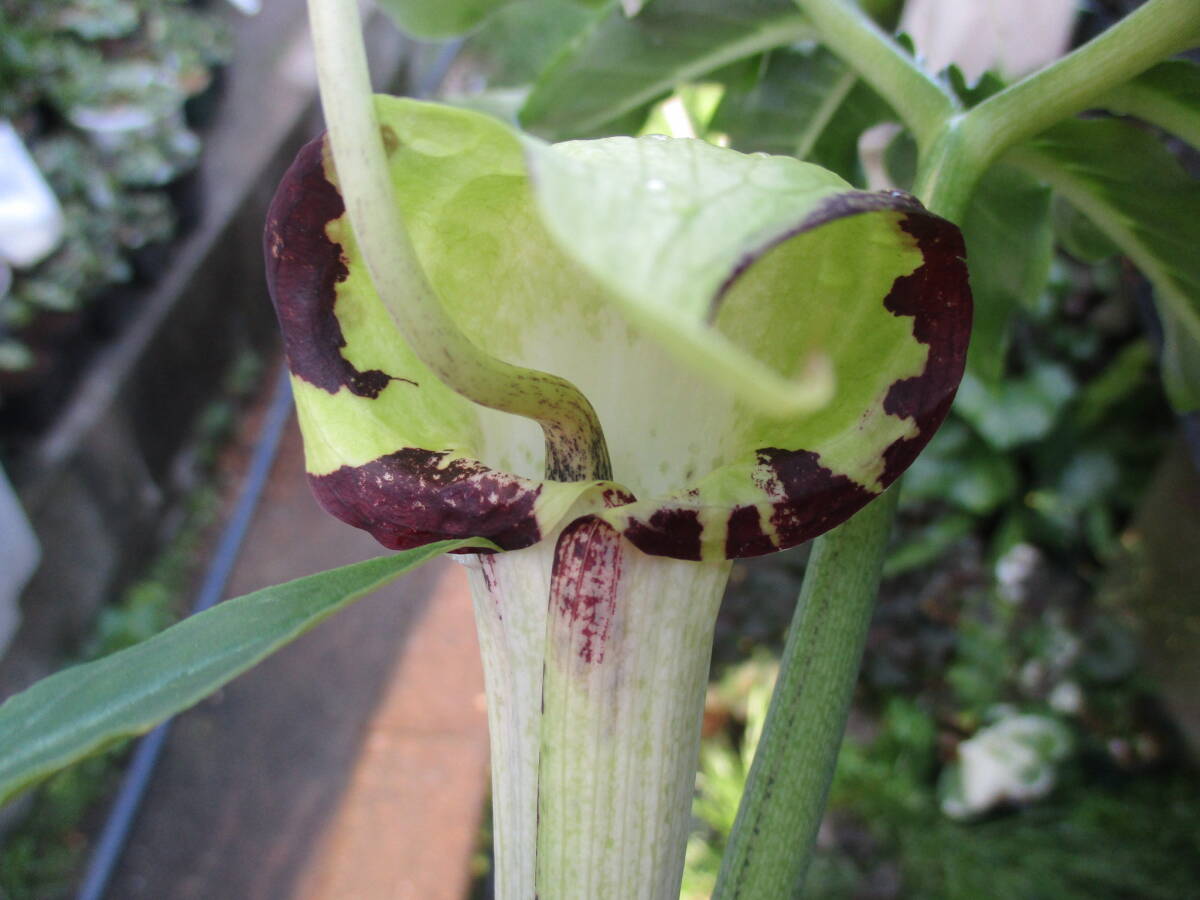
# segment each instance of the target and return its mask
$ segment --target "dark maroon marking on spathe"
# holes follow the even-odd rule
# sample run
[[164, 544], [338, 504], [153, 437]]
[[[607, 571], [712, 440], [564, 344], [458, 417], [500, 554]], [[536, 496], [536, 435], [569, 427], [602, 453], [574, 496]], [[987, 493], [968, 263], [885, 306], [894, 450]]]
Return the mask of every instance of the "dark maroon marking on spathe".
[[756, 506], [737, 506], [729, 514], [725, 554], [728, 559], [768, 554], [778, 549], [762, 528], [760, 513]]
[[326, 475], [309, 475], [310, 484], [320, 504], [337, 518], [369, 532], [386, 547], [397, 550], [409, 549], [436, 541], [472, 537], [485, 537], [507, 551], [535, 544], [542, 536], [533, 507], [542, 487], [538, 483], [496, 471], [475, 460], [460, 458], [445, 464], [447, 453], [408, 447], [357, 467], [344, 466]]
[[498, 583], [495, 570], [496, 555], [492, 554], [482, 555], [480, 562], [480, 570], [486, 591], [493, 601], [496, 609], [497, 620], [504, 621], [503, 608], [500, 603], [500, 596], [496, 589]]
[[796, 225], [783, 231], [759, 247], [744, 254], [738, 261], [717, 290], [710, 302], [707, 318], [709, 325], [714, 323], [727, 294], [742, 275], [768, 252], [796, 236], [842, 218], [863, 213], [885, 211], [905, 212], [930, 216], [917, 198], [907, 192], [891, 190], [876, 192], [851, 191], [830, 196]]
[[269, 292], [275, 306], [291, 371], [298, 377], [332, 394], [344, 386], [357, 395], [374, 399], [392, 380], [399, 380], [380, 370], [359, 371], [340, 353], [347, 343], [334, 310], [337, 284], [345, 280], [348, 274], [341, 246], [328, 239], [326, 225], [344, 215], [344, 203], [336, 188], [326, 179], [323, 161], [323, 137], [304, 146], [283, 178], [269, 208], [264, 239], [264, 251]]
[[775, 531], [775, 541], [763, 530], [759, 507], [739, 506], [731, 512], [725, 542], [725, 558], [754, 557], [795, 546], [826, 532], [844, 522], [878, 495], [853, 480], [821, 465], [821, 457], [809, 450], [781, 450], [777, 448], [764, 448], [757, 451], [758, 469], [754, 479], [756, 484], [776, 499], [770, 506], [770, 522]]
[[894, 382], [884, 400], [884, 409], [888, 414], [915, 420], [918, 432], [915, 436], [896, 440], [884, 451], [885, 469], [880, 481], [886, 487], [903, 473], [929, 441], [948, 413], [964, 370], [972, 322], [972, 305], [965, 262], [965, 246], [959, 229], [947, 221], [928, 215], [909, 215], [901, 223], [902, 229], [915, 238], [925, 262], [910, 275], [897, 278], [884, 302], [885, 307], [896, 316], [913, 316], [913, 337], [930, 348], [922, 374]]
[[602, 493], [602, 500], [606, 508], [612, 508], [631, 504], [637, 501], [635, 495], [627, 490], [613, 486], [604, 489]]
[[574, 521], [564, 529], [557, 542], [550, 581], [550, 613], [569, 623], [573, 644], [578, 641], [578, 656], [584, 663], [600, 665], [604, 660], [606, 646], [616, 608], [617, 595], [623, 567], [623, 548], [621, 535], [607, 523], [594, 516], [586, 516]]
[[631, 518], [624, 532], [626, 538], [646, 554], [696, 561], [701, 559], [701, 538], [703, 527], [697, 510], [681, 507], [665, 507], [657, 510], [646, 520]]
[[764, 448], [757, 451], [758, 460], [782, 491], [782, 497], [774, 504], [771, 522], [776, 530], [781, 548], [791, 547], [817, 536], [843, 522], [878, 495], [849, 478], [821, 465], [819, 454], [805, 450], [788, 451], [775, 448]]
[[493, 556], [486, 556], [481, 561], [481, 574], [485, 588], [490, 593], [494, 593], [497, 583], [495, 575], [495, 562]]

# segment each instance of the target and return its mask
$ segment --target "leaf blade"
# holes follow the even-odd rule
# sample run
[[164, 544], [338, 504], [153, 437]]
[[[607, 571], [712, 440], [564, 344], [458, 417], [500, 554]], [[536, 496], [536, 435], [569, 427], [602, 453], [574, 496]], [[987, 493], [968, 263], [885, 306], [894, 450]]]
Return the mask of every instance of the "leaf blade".
[[1196, 148], [1200, 148], [1200, 64], [1189, 60], [1178, 59], [1163, 62], [1124, 85], [1104, 99], [1100, 105], [1119, 114], [1136, 116], [1173, 134]]
[[469, 31], [497, 10], [513, 0], [380, 0], [379, 6], [399, 28], [418, 38], [434, 39], [455, 37]]
[[1042, 179], [1086, 215], [1136, 264], [1153, 284], [1164, 331], [1162, 366], [1168, 397], [1177, 412], [1200, 410], [1200, 255], [1194, 251], [1200, 244], [1200, 221], [1193, 212], [1200, 207], [1200, 183], [1186, 174], [1171, 154], [1155, 137], [1128, 123], [1116, 120], [1078, 120], [1061, 124], [1013, 152], [1008, 159]]
[[721, 66], [769, 48], [808, 36], [812, 30], [794, 4], [777, 0], [701, 0], [657, 0], [631, 19], [616, 7], [598, 19], [538, 79], [520, 114], [522, 126], [550, 140], [595, 133], [609, 122], [669, 92], [677, 83], [695, 78]]
[[1054, 232], [1051, 220], [1050, 191], [1025, 173], [1006, 166], [998, 166], [990, 170], [977, 187], [963, 222], [963, 232], [971, 265], [972, 292], [975, 302], [973, 337], [967, 360], [968, 371], [994, 386], [1002, 377], [1009, 340], [1009, 324], [1013, 313], [1020, 307], [1031, 307], [1044, 290], [1049, 278], [1054, 246]]
[[762, 73], [750, 83], [730, 84], [712, 123], [712, 130], [728, 134], [736, 150], [788, 154], [829, 168], [858, 186], [865, 182], [858, 158], [858, 139], [872, 125], [895, 118], [887, 104], [848, 67], [823, 47], [803, 52], [792, 49], [773, 50], [761, 63]]
[[142, 643], [99, 660], [64, 670], [39, 682], [0, 705], [0, 805], [48, 775], [119, 740], [142, 734], [172, 715], [186, 709], [340, 609], [416, 567], [448, 551], [480, 541], [447, 541], [301, 578], [230, 600], [188, 619]]

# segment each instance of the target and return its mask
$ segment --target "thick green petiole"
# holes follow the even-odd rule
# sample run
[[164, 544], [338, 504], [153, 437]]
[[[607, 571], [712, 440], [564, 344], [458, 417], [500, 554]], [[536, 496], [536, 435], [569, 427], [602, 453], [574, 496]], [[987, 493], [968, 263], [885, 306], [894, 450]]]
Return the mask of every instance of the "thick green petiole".
[[914, 191], [931, 211], [957, 222], [961, 219], [975, 184], [991, 164], [1012, 148], [1065, 119], [1103, 102], [1112, 91], [1164, 59], [1200, 43], [1200, 4], [1194, 0], [1152, 0], [1091, 41], [1047, 67], [1019, 81], [969, 111], [948, 116], [924, 151]]
[[545, 432], [547, 479], [562, 481], [609, 479], [612, 473], [601, 425], [590, 403], [572, 384], [557, 376], [515, 366], [491, 357], [468, 339], [448, 316], [421, 265], [404, 224], [387, 169], [387, 154], [376, 115], [361, 32], [361, 23], [356, 0], [309, 0], [309, 14], [315, 49], [321, 96], [338, 182], [355, 235], [377, 291], [405, 339], [438, 378], [459, 393], [480, 405], [536, 420]]
[[797, 6], [811, 19], [824, 43], [889, 102], [915, 136], [919, 147], [927, 147], [947, 120], [959, 107], [957, 100], [943, 87], [926, 73], [857, 5], [839, 0], [795, 0]]
[[804, 877], [823, 813], [875, 602], [887, 542], [899, 492], [895, 487], [846, 523], [815, 542], [803, 588], [792, 622], [767, 718], [714, 894], [716, 900], [767, 900], [794, 896]]

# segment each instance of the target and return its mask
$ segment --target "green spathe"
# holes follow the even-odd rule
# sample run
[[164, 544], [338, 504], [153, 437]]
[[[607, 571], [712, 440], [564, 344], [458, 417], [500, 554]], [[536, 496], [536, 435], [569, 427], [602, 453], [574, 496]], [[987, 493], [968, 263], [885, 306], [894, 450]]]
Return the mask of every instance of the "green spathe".
[[[361, 141], [305, 148], [279, 189], [267, 230], [271, 286], [285, 334], [314, 490], [329, 510], [397, 547], [474, 529], [509, 552], [468, 558], [489, 699], [499, 897], [668, 899], [678, 891], [714, 617], [733, 558], [791, 546], [841, 522], [893, 482], [941, 421], [962, 371], [970, 313], [960, 234], [903, 193], [864, 194], [820, 168], [788, 158], [744, 155], [696, 141], [653, 137], [546, 145], [474, 112], [377, 97], [381, 185], [348, 179], [344, 203], [332, 160], [352, 160]], [[558, 481], [544, 475], [542, 427], [573, 402], [593, 406], [611, 457], [613, 481]], [[480, 405], [450, 360], [455, 353], [520, 367]], [[518, 417], [502, 394], [551, 375], [577, 393], [549, 393]], [[403, 266], [388, 267], [389, 246], [370, 228], [400, 210], [400, 235], [413, 246]], [[405, 292], [436, 299], [432, 313], [409, 314]], [[579, 431], [561, 445], [586, 457], [597, 448]], [[463, 337], [445, 338], [451, 328], [422, 326], [442, 314]], [[388, 193], [396, 205], [362, 212]]]
[[[531, 421], [478, 407], [437, 380], [399, 335], [372, 285], [345, 215], [319, 223], [346, 270], [327, 298], [344, 342], [336, 356], [359, 372], [382, 372], [384, 387], [373, 395], [321, 386], [292, 360], [310, 475], [328, 482], [327, 494], [367, 489], [374, 512], [407, 501], [383, 499], [396, 474], [364, 469], [413, 450], [438, 454], [439, 472], [457, 460], [477, 461], [535, 494], [536, 533], [547, 535], [571, 516], [594, 511], [648, 552], [714, 560], [787, 547], [841, 521], [796, 524], [794, 486], [801, 483], [855, 496], [856, 509], [899, 474], [886, 452], [899, 444], [922, 445], [932, 430], [927, 412], [946, 405], [957, 381], [970, 311], [956, 230], [903, 195], [862, 194], [826, 170], [788, 158], [744, 155], [694, 140], [616, 138], [551, 146], [519, 137], [501, 123], [468, 111], [380, 96], [376, 101], [393, 189], [421, 264], [451, 319], [470, 340], [492, 357], [566, 378], [591, 402], [605, 431], [616, 483], [566, 484], [542, 480], [542, 439]], [[914, 278], [919, 290], [933, 283], [930, 305], [953, 319], [948, 346], [930, 350], [930, 334], [916, 334], [916, 312], [892, 305], [898, 286]], [[660, 547], [644, 536], [662, 511], [687, 518], [697, 533], [687, 546]], [[740, 546], [728, 523], [733, 511], [749, 508], [757, 518], [752, 550]], [[896, 385], [923, 382], [915, 404], [894, 398]], [[312, 300], [276, 295], [287, 332], [289, 305]], [[932, 227], [938, 239], [920, 246], [915, 220]], [[796, 475], [787, 466], [799, 452], [811, 471]], [[604, 493], [620, 488], [626, 506], [605, 502]], [[326, 158], [324, 177], [336, 181]]]

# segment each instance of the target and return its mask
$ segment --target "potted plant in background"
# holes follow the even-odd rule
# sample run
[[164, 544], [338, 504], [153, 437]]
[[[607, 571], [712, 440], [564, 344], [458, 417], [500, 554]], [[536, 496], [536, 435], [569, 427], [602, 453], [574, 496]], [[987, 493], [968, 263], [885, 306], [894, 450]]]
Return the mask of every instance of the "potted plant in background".
[[[116, 287], [160, 274], [162, 263], [153, 252], [195, 219], [194, 198], [179, 188], [181, 178], [194, 167], [201, 145], [187, 111], [211, 89], [215, 71], [228, 62], [231, 43], [223, 23], [212, 12], [156, 2], [42, 3], [31, 1], [0, 6], [5, 90], [0, 98], [0, 115], [11, 123], [64, 210], [65, 231], [38, 258], [19, 261], [0, 301], [0, 371], [10, 405], [21, 393], [42, 385], [55, 369], [56, 347], [84, 326], [84, 312], [101, 334], [112, 333], [128, 312], [114, 301]], [[26, 417], [40, 422], [47, 411], [25, 409]]]

